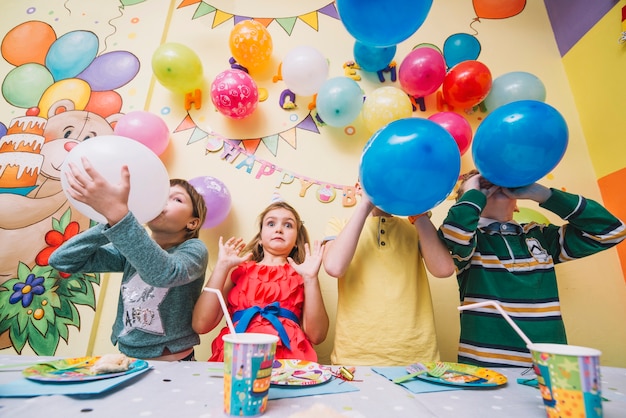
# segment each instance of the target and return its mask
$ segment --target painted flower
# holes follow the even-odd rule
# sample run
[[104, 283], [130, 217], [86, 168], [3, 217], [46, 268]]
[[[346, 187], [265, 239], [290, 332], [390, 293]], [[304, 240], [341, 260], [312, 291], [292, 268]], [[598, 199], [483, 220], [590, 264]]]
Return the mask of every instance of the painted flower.
[[11, 304], [15, 304], [20, 301], [25, 309], [27, 307], [32, 303], [34, 295], [42, 295], [45, 291], [45, 287], [43, 286], [44, 278], [42, 277], [37, 277], [31, 273], [27, 277], [25, 282], [18, 282], [13, 287], [14, 293], [10, 296], [9, 301]]
[[[49, 245], [38, 253], [35, 260], [36, 264], [40, 266], [47, 266], [49, 263], [49, 258], [51, 254], [65, 242], [79, 233], [80, 227], [79, 222], [73, 221], [68, 224], [63, 233], [56, 230], [51, 230], [46, 233], [45, 238], [45, 242]], [[71, 274], [60, 272], [60, 277], [65, 278], [71, 276]]]

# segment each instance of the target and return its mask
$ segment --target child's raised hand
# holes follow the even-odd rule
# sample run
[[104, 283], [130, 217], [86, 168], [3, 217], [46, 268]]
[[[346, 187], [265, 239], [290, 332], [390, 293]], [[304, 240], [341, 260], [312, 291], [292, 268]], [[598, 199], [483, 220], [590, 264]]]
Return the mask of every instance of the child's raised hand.
[[552, 191], [548, 188], [544, 186], [537, 183], [532, 184], [527, 186], [511, 189], [506, 188], [502, 188], [503, 193], [505, 193], [509, 197], [515, 199], [526, 199], [535, 201], [539, 203], [543, 203], [552, 195]]
[[218, 246], [218, 261], [232, 267], [240, 264], [251, 259], [253, 253], [248, 253], [244, 256], [240, 256], [241, 251], [245, 248], [245, 244], [242, 238], [230, 237], [224, 244], [222, 235], [220, 236]]
[[297, 273], [301, 275], [305, 280], [310, 279], [317, 279], [317, 278], [321, 265], [325, 248], [325, 244], [320, 241], [316, 240], [313, 245], [313, 250], [311, 250], [308, 243], [305, 244], [305, 259], [301, 264], [297, 264], [292, 258], [288, 258], [289, 263]]

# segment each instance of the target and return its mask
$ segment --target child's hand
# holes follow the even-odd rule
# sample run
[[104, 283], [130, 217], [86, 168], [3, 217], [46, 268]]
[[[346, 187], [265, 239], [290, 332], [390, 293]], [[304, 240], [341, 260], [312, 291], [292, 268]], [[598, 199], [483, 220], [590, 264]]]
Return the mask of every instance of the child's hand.
[[539, 203], [545, 202], [552, 194], [551, 190], [544, 186], [537, 183], [532, 184], [527, 186], [511, 189], [506, 188], [502, 188], [503, 193], [509, 197], [515, 199], [526, 199], [535, 201]]
[[305, 260], [300, 264], [296, 264], [292, 258], [288, 258], [289, 263], [297, 273], [301, 275], [305, 280], [310, 279], [315, 279], [316, 281], [320, 269], [325, 248], [325, 244], [322, 244], [320, 241], [316, 240], [313, 246], [313, 251], [310, 250], [309, 244], [305, 244]]
[[217, 262], [224, 264], [231, 268], [251, 259], [253, 253], [248, 253], [243, 256], [239, 255], [245, 246], [242, 238], [238, 238], [232, 237], [225, 242], [224, 244], [222, 235], [220, 236], [218, 246], [218, 258]]

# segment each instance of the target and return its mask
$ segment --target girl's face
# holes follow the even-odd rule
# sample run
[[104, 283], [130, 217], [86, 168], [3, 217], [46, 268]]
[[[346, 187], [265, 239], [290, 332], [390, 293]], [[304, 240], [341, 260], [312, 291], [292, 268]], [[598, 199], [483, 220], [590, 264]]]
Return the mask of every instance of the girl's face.
[[265, 252], [275, 255], [287, 257], [290, 253], [296, 244], [298, 228], [294, 214], [289, 210], [282, 208], [277, 208], [268, 212], [263, 219], [260, 237], [262, 246]]

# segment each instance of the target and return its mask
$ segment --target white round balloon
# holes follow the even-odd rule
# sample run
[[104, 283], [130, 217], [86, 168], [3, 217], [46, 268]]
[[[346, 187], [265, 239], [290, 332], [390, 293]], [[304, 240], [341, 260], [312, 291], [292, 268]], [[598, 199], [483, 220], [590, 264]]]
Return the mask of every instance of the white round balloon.
[[329, 69], [328, 62], [324, 55], [318, 50], [310, 46], [298, 46], [287, 53], [282, 62], [281, 67], [281, 75], [287, 87], [294, 93], [298, 95], [307, 96], [315, 94], [326, 80], [328, 76]]
[[82, 169], [81, 157], [86, 157], [97, 171], [111, 183], [115, 184], [120, 182], [122, 165], [127, 165], [130, 173], [130, 192], [128, 205], [130, 210], [141, 224], [147, 222], [158, 216], [166, 205], [169, 194], [169, 176], [165, 167], [162, 162], [154, 152], [140, 142], [122, 136], [112, 135], [103, 135], [86, 140], [73, 148], [68, 154], [61, 168], [61, 181], [62, 187], [70, 203], [80, 212], [91, 219], [101, 223], [107, 223], [106, 218], [89, 206], [72, 198], [67, 191], [68, 185], [66, 177], [69, 162]]

